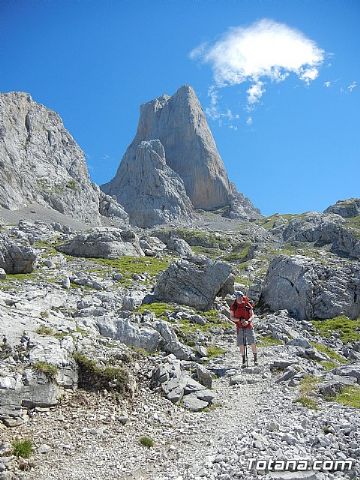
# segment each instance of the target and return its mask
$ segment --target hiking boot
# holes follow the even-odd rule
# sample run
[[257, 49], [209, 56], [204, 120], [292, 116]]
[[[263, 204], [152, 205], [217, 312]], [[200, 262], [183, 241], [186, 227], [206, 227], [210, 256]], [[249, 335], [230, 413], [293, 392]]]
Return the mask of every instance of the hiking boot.
[[257, 353], [254, 353], [254, 365], [257, 366], [258, 366]]

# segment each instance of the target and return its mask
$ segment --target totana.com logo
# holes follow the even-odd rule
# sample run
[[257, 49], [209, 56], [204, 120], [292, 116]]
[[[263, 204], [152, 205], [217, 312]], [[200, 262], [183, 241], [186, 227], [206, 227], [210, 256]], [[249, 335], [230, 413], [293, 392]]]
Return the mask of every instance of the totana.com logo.
[[322, 471], [348, 471], [352, 469], [353, 465], [353, 460], [309, 460], [301, 459], [285, 460], [263, 459], [250, 459], [248, 468], [249, 470], [264, 471], [305, 471], [309, 470]]

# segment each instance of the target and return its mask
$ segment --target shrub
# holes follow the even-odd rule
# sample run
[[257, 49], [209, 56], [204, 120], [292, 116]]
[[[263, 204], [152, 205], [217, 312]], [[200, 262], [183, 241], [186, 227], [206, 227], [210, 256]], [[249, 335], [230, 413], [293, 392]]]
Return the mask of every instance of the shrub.
[[33, 451], [33, 447], [32, 442], [30, 439], [21, 439], [17, 440], [12, 441], [12, 454], [18, 457], [25, 458], [29, 458], [31, 455]]
[[53, 336], [54, 334], [54, 330], [50, 327], [42, 325], [36, 331], [37, 334], [44, 336]]
[[154, 440], [150, 437], [146, 436], [142, 436], [141, 438], [140, 436], [139, 443], [142, 445], [148, 448], [150, 448], [154, 446]]
[[39, 372], [44, 373], [49, 380], [54, 380], [58, 371], [58, 370], [57, 366], [48, 363], [44, 361], [39, 361], [32, 365], [32, 366], [35, 370]]
[[119, 392], [123, 392], [126, 390], [129, 379], [129, 373], [122, 367], [117, 367], [110, 365], [103, 367], [98, 366], [95, 361], [78, 352], [73, 355], [79, 369], [79, 377], [78, 381], [79, 387], [89, 390], [93, 390], [97, 391], [105, 389], [111, 389]]

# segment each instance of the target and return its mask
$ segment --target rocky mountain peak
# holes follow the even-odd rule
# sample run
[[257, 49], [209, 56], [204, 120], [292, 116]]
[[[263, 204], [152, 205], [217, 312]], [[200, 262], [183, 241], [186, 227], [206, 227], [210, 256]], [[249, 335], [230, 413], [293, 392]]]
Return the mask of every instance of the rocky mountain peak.
[[186, 192], [194, 208], [200, 208], [206, 210], [213, 210], [234, 204], [235, 197], [240, 204], [246, 202], [246, 209], [239, 208], [243, 217], [259, 216], [259, 212], [241, 196], [237, 198], [237, 193], [229, 181], [224, 164], [217, 150], [216, 145], [200, 103], [192, 87], [183, 85], [173, 96], [164, 95], [141, 106], [139, 123], [135, 138], [128, 148], [121, 162], [118, 170], [113, 180], [102, 186], [103, 191], [115, 196], [121, 203], [123, 199], [122, 188], [126, 178], [126, 170], [129, 164], [135, 160], [137, 146], [143, 141], [159, 139], [164, 147], [167, 165], [180, 176], [185, 186]]

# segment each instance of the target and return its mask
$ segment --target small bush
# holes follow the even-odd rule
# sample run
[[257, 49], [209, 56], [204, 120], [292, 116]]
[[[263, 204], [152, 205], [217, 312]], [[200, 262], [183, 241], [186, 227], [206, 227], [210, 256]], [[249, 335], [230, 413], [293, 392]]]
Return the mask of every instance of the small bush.
[[46, 326], [42, 325], [44, 326], [40, 326], [36, 331], [37, 334], [44, 336], [53, 336], [55, 332], [54, 331], [51, 327]]
[[30, 439], [21, 439], [17, 440], [12, 441], [12, 454], [15, 456], [23, 458], [29, 458], [31, 455], [33, 451], [33, 447], [32, 442]]
[[47, 363], [48, 362], [43, 361], [39, 361], [32, 365], [32, 367], [37, 371], [45, 374], [48, 379], [53, 380], [54, 380], [58, 371], [58, 369], [55, 365]]
[[108, 366], [102, 367], [98, 366], [94, 360], [90, 359], [84, 355], [76, 352], [74, 358], [78, 365], [79, 369], [79, 377], [78, 381], [79, 387], [89, 390], [93, 390], [97, 391], [107, 389], [123, 392], [125, 391], [129, 380], [129, 374], [124, 368], [120, 367]]
[[140, 436], [139, 443], [142, 445], [148, 448], [150, 448], [154, 446], [154, 440], [150, 437], [146, 436], [142, 436], [141, 438]]

